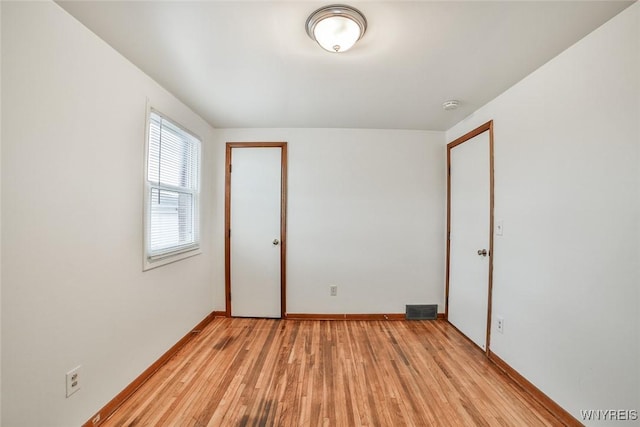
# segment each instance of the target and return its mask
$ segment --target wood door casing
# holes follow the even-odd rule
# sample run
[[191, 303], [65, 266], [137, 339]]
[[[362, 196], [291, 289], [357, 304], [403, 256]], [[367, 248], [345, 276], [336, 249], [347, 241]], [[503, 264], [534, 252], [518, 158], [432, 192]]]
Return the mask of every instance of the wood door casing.
[[447, 225], [446, 248], [445, 292], [445, 318], [448, 319], [449, 311], [450, 262], [451, 256], [450, 234], [451, 232], [451, 150], [457, 146], [479, 135], [484, 132], [488, 132], [489, 136], [489, 242], [489, 259], [487, 284], [488, 288], [487, 315], [487, 327], [486, 336], [485, 353], [489, 354], [490, 350], [492, 301], [492, 287], [494, 250], [493, 246], [494, 224], [494, 150], [493, 121], [491, 120], [476, 128], [448, 144], [447, 145]]
[[232, 149], [241, 148], [281, 147], [281, 189], [280, 212], [280, 267], [281, 271], [280, 280], [281, 319], [286, 316], [286, 270], [287, 222], [287, 142], [227, 142], [226, 146], [225, 167], [225, 312], [227, 317], [231, 317], [231, 218], [230, 214], [231, 210]]

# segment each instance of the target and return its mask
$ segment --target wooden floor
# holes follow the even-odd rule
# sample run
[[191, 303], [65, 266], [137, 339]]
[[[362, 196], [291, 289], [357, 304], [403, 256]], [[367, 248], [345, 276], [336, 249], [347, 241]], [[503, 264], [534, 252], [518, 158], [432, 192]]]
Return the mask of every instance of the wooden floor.
[[217, 318], [137, 391], [103, 426], [437, 426], [545, 426], [561, 424], [494, 367], [482, 353], [445, 321], [311, 321]]

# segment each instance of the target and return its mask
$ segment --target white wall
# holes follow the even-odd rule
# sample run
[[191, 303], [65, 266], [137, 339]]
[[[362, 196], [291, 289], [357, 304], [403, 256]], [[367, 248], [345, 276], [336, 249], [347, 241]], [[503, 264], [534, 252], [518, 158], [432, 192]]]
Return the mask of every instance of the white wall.
[[[204, 156], [216, 155], [209, 147], [213, 130], [202, 120], [52, 2], [2, 2], [2, 276], [2, 424], [7, 427], [34, 426], [67, 427], [81, 424], [126, 386], [212, 310], [211, 229], [208, 221], [203, 224], [204, 254], [142, 273], [143, 168], [146, 101], [204, 138]], [[82, 389], [66, 400], [65, 396], [65, 372], [82, 364]], [[213, 200], [222, 200], [211, 184], [211, 175], [204, 176], [203, 201], [205, 215], [211, 213]]]
[[[2, 423], [2, 369], [1, 371], [2, 363], [2, 333], [1, 335], [2, 327], [1, 321], [2, 317], [2, 302], [1, 298], [2, 292], [2, 246], [0, 241], [0, 426]], [[2, 119], [2, 102], [0, 102], [0, 237], [2, 233], [1, 221], [2, 215], [2, 196], [1, 198], [2, 190], [2, 167], [1, 169], [2, 161], [2, 125], [1, 127]], [[0, 46], [2, 46], [1, 38], [2, 30], [1, 32], [2, 26], [1, 24], [2, 20], [2, 4], [0, 1]], [[1, 72], [2, 68], [2, 57], [0, 54], [0, 101], [2, 98]]]
[[491, 350], [580, 420], [580, 409], [640, 409], [640, 306], [639, 302], [640, 264], [640, 197], [638, 177], [638, 162], [640, 151], [640, 5], [636, 3], [616, 17], [447, 132], [447, 141], [452, 140], [490, 119], [495, 121], [495, 217], [504, 221], [504, 235], [495, 237], [493, 314], [505, 316], [504, 334], [498, 334], [493, 324]]
[[[442, 239], [446, 195], [444, 173], [446, 161], [443, 132], [329, 129], [229, 129], [216, 131], [219, 151], [216, 164], [209, 166], [218, 170], [218, 192], [223, 192], [224, 174], [223, 154], [226, 141], [288, 141], [288, 194], [287, 313], [403, 313], [406, 304], [435, 303], [444, 310], [443, 282], [444, 246]], [[215, 283], [223, 283], [223, 241], [217, 237], [216, 266]], [[224, 213], [221, 205], [216, 213], [216, 228], [222, 237]], [[215, 288], [215, 301], [224, 301], [224, 287], [220, 285]], [[338, 284], [338, 297], [329, 297], [330, 284]], [[224, 303], [218, 303], [215, 309], [224, 310]]]

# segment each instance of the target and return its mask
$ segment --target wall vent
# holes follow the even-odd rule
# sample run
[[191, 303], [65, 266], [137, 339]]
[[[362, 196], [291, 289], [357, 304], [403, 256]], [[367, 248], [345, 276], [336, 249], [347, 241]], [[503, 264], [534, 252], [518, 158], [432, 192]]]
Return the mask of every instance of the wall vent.
[[437, 304], [433, 304], [431, 305], [406, 305], [406, 320], [433, 320], [437, 319]]

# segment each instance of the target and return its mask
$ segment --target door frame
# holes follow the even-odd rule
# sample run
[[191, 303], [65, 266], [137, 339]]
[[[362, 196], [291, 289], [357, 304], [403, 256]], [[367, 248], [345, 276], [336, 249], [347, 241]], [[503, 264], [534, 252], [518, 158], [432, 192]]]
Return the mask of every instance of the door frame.
[[488, 290], [487, 321], [486, 342], [484, 351], [488, 356], [490, 352], [490, 343], [492, 314], [492, 287], [494, 250], [493, 245], [494, 219], [494, 149], [493, 126], [493, 120], [490, 120], [448, 144], [447, 145], [447, 224], [446, 247], [446, 262], [445, 281], [446, 285], [445, 298], [445, 318], [448, 322], [449, 306], [450, 253], [451, 211], [451, 150], [457, 146], [485, 132], [489, 131], [489, 191], [490, 195], [489, 210], [489, 257], [488, 276], [487, 280]]
[[231, 206], [232, 149], [245, 148], [281, 148], [281, 192], [280, 215], [280, 264], [281, 278], [280, 282], [281, 304], [281, 318], [284, 318], [286, 314], [286, 241], [287, 205], [287, 142], [227, 142], [226, 147], [225, 170], [225, 306], [226, 317], [231, 317]]

